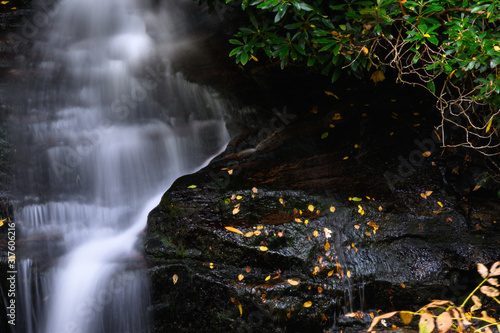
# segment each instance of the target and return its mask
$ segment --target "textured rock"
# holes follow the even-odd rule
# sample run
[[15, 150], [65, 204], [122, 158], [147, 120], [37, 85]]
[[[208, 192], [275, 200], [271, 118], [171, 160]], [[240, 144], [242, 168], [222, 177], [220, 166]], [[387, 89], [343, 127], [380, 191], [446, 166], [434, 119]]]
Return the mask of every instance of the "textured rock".
[[[145, 241], [146, 258], [149, 264], [152, 284], [152, 312], [155, 332], [176, 331], [255, 331], [320, 332], [336, 325], [352, 325], [338, 316], [351, 311], [378, 308], [385, 310], [417, 307], [432, 298], [454, 299], [466, 293], [474, 282], [474, 263], [491, 263], [500, 257], [498, 214], [500, 208], [492, 193], [484, 190], [467, 194], [473, 186], [473, 167], [459, 167], [460, 180], [453, 179], [451, 171], [463, 156], [454, 161], [432, 143], [432, 119], [418, 114], [413, 121], [411, 107], [389, 102], [390, 96], [382, 97], [366, 89], [362, 100], [354, 98], [350, 104], [336, 103], [334, 112], [328, 102], [309, 112], [289, 116], [284, 112], [270, 114], [263, 127], [245, 132], [231, 141], [226, 151], [197, 173], [179, 178], [165, 194], [158, 207], [150, 213]], [[344, 96], [357, 96], [355, 89], [344, 90]], [[422, 157], [423, 151], [431, 151], [431, 157]], [[236, 228], [248, 237], [227, 228]], [[366, 101], [376, 105], [362, 107]], [[307, 301], [313, 302], [310, 307], [303, 307]]]

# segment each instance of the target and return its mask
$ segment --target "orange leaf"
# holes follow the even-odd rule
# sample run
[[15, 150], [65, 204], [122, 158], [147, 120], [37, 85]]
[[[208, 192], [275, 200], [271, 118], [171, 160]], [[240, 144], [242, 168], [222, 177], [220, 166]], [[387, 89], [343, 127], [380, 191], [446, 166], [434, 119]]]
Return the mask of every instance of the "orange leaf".
[[245, 235], [244, 233], [239, 230], [235, 228], [230, 226], [226, 226], [225, 229], [227, 229], [227, 230], [238, 234]]

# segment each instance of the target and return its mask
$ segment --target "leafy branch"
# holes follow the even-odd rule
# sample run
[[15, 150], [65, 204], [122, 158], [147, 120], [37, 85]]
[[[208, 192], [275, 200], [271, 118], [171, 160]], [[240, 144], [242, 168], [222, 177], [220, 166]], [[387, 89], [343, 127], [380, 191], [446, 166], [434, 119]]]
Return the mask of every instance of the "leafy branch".
[[[460, 306], [456, 306], [453, 302], [446, 300], [435, 300], [415, 312], [407, 311], [395, 311], [375, 317], [367, 331], [371, 332], [376, 325], [383, 319], [389, 318], [399, 313], [402, 320], [403, 324], [407, 325], [411, 322], [414, 316], [420, 316], [419, 325], [419, 333], [431, 333], [436, 327], [439, 333], [444, 333], [453, 329], [460, 332], [466, 331], [492, 333], [490, 327], [495, 325], [500, 329], [500, 323], [496, 318], [489, 316], [486, 310], [481, 311], [481, 315], [472, 315], [484, 308], [480, 298], [475, 294], [479, 291], [499, 304], [500, 302], [497, 297], [500, 295], [499, 289], [500, 285], [496, 276], [500, 276], [500, 261], [493, 264], [489, 270], [482, 264], [478, 264], [477, 267], [479, 273], [483, 279], [478, 285], [467, 297]], [[474, 303], [467, 312], [466, 305], [471, 299]], [[478, 327], [473, 326], [474, 321], [482, 324]]]

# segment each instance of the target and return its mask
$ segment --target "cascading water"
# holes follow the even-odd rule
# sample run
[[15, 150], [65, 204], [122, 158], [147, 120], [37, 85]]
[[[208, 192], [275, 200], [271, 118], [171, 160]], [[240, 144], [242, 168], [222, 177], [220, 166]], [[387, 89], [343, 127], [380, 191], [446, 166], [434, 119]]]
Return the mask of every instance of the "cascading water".
[[22, 96], [27, 101], [22, 107], [23, 111], [13, 115], [16, 141], [17, 185], [23, 197], [16, 211], [17, 225], [26, 244], [18, 256], [18, 322], [16, 331], [29, 333], [110, 332], [124, 333], [147, 332], [148, 282], [137, 267], [141, 264], [138, 237], [145, 226], [147, 214], [160, 201], [160, 196], [177, 177], [197, 169], [225, 145], [229, 138], [223, 119], [227, 108], [225, 102], [204, 88], [185, 81], [181, 75], [171, 73], [167, 60], [162, 57], [172, 51], [169, 45], [175, 41], [171, 28], [174, 24], [166, 11], [137, 0], [64, 0], [55, 7], [49, 31], [40, 35], [33, 49], [32, 63], [24, 68], [29, 83]]

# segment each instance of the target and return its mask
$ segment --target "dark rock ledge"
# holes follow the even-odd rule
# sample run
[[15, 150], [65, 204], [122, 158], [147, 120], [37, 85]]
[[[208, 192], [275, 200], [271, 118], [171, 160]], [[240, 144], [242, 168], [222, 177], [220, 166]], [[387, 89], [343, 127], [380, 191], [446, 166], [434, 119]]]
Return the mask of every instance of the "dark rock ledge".
[[[469, 293], [475, 282], [475, 263], [490, 263], [500, 258], [499, 215], [500, 207], [493, 193], [482, 189], [472, 193], [475, 165], [456, 152], [451, 155], [428, 143], [425, 147], [416, 143], [432, 137], [432, 118], [426, 119], [418, 103], [396, 104], [381, 97], [373, 107], [353, 98], [356, 103], [335, 105], [335, 111], [324, 106], [288, 119], [284, 127], [278, 116], [271, 125], [248, 131], [232, 140], [225, 151], [199, 172], [179, 178], [164, 195], [159, 205], [150, 213], [144, 243], [152, 286], [153, 332], [321, 332], [356, 323], [344, 314], [360, 310], [366, 313], [373, 309], [415, 309], [431, 299], [442, 298], [454, 300]], [[249, 237], [227, 230], [226, 226], [238, 229]], [[424, 149], [431, 151], [431, 157], [421, 157]]]

